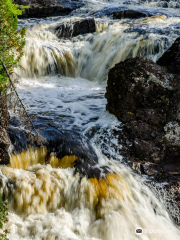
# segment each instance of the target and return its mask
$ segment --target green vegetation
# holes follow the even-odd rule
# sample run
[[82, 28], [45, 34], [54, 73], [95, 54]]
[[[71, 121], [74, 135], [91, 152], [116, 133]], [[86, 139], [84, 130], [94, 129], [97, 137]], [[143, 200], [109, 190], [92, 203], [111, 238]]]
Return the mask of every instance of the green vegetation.
[[[3, 68], [1, 60], [5, 63], [6, 66], [8, 71], [10, 72], [12, 71], [14, 67], [16, 67], [18, 62], [22, 56], [23, 53], [22, 50], [25, 44], [25, 38], [24, 40], [25, 32], [25, 28], [21, 29], [18, 29], [18, 21], [17, 16], [22, 14], [22, 10], [23, 11], [25, 7], [19, 6], [15, 4], [13, 4], [13, 0], [0, 0], [0, 94], [7, 86], [6, 82], [7, 84], [8, 79], [6, 74]], [[7, 240], [8, 229], [4, 229], [4, 223], [7, 222], [8, 209], [8, 205], [7, 201], [3, 201], [1, 194], [0, 197], [0, 240]]]
[[[25, 32], [25, 28], [21, 29], [18, 29], [18, 21], [17, 16], [22, 14], [22, 12], [26, 7], [13, 4], [13, 0], [0, 0], [0, 57], [3, 61], [7, 67], [8, 71], [12, 71], [14, 67], [16, 67], [18, 62], [22, 56], [23, 53], [22, 50], [25, 44], [25, 38], [24, 40]], [[3, 67], [1, 61], [0, 62], [0, 91], [2, 91], [6, 86], [7, 79], [8, 79], [5, 72], [4, 73]]]
[[7, 240], [7, 238], [8, 240], [7, 235], [9, 231], [7, 229], [3, 229], [3, 226], [6, 221], [7, 223], [8, 218], [7, 220], [8, 210], [8, 205], [7, 201], [3, 201], [2, 198], [2, 197], [0, 194], [0, 240]]

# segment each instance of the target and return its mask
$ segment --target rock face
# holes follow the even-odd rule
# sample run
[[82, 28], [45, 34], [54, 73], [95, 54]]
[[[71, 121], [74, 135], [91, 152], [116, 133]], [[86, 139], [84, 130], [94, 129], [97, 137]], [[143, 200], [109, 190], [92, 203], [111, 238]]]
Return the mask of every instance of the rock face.
[[0, 164], [8, 164], [9, 162], [9, 157], [8, 152], [7, 152], [10, 145], [11, 144], [9, 136], [7, 132], [7, 131], [9, 124], [9, 115], [6, 103], [6, 97], [3, 95], [1, 95], [0, 98]]
[[[177, 76], [175, 76], [148, 59], [136, 57], [121, 62], [111, 69], [108, 76], [108, 83], [106, 97], [108, 102], [106, 107], [108, 111], [116, 116], [123, 124], [114, 134], [118, 137], [119, 143], [122, 147], [119, 151], [124, 158], [130, 160], [129, 165], [140, 174], [145, 174], [155, 179], [160, 182], [166, 182], [169, 195], [173, 192], [174, 200], [180, 208], [180, 160], [180, 91], [178, 85], [176, 84]], [[173, 217], [176, 223], [180, 224], [174, 215]], [[179, 56], [177, 51], [175, 56]], [[170, 60], [167, 57], [167, 62]]]
[[168, 113], [169, 119], [175, 119], [176, 121], [180, 121], [180, 100], [179, 102], [180, 96], [180, 37], [176, 39], [174, 43], [162, 56], [157, 62], [157, 64], [165, 68], [169, 72], [175, 74], [174, 84], [175, 88], [175, 91], [172, 98], [170, 100], [169, 112]]
[[[175, 91], [173, 86], [174, 76], [168, 73], [162, 68], [151, 61], [147, 59], [136, 57], [138, 58], [132, 58], [118, 64], [109, 71], [108, 83], [106, 97], [108, 101], [107, 108], [108, 111], [116, 116], [124, 125], [123, 129], [124, 133], [123, 140], [126, 151], [124, 153], [125, 155], [130, 157], [132, 161], [140, 161], [158, 164], [162, 167], [168, 164], [179, 164], [180, 158], [180, 127], [178, 119], [179, 115], [179, 101], [176, 96], [180, 92]], [[164, 177], [159, 175], [159, 178]], [[170, 107], [174, 104], [173, 108]]]
[[132, 58], [119, 63], [115, 67], [110, 70], [108, 78], [108, 85], [107, 89], [106, 98], [108, 99], [107, 110], [117, 116], [119, 120], [124, 123], [143, 118], [152, 125], [155, 121], [155, 125], [166, 120], [162, 115], [167, 111], [168, 107], [169, 100], [169, 96], [172, 95], [173, 83], [173, 75], [169, 74], [164, 70], [153, 62], [147, 59], [136, 57], [138, 58]]
[[29, 7], [26, 9], [25, 10], [21, 16], [19, 16], [20, 18], [33, 17], [37, 18], [39, 17], [58, 16], [56, 15], [63, 16], [68, 14], [72, 11], [82, 6], [84, 4], [81, 2], [72, 1], [48, 0], [15, 0], [14, 3], [17, 4], [27, 6]]
[[167, 50], [157, 62], [157, 64], [162, 66], [166, 68], [168, 72], [176, 74], [180, 74], [180, 37], [178, 38], [177, 38], [173, 45]]
[[56, 34], [59, 38], [64, 37], [66, 38], [71, 37], [77, 36], [81, 34], [83, 34], [92, 33], [96, 31], [95, 26], [95, 22], [94, 18], [90, 18], [88, 19], [83, 19], [68, 23], [64, 24], [60, 24], [56, 29]]
[[117, 19], [129, 18], [133, 19], [146, 17], [148, 16], [144, 13], [138, 11], [132, 10], [125, 10], [121, 11], [122, 10], [118, 11], [117, 11], [113, 13], [113, 17]]

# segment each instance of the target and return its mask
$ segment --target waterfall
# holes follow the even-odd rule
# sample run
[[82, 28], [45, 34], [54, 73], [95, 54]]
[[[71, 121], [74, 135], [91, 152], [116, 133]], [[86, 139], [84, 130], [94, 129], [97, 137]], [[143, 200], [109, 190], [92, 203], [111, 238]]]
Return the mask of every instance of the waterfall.
[[[39, 77], [49, 75], [55, 75], [60, 74], [61, 76], [74, 77], [79, 77], [91, 80], [97, 80], [100, 82], [106, 80], [108, 71], [117, 63], [131, 57], [141, 56], [146, 57], [154, 61], [156, 61], [172, 43], [172, 38], [165, 37], [156, 32], [148, 36], [145, 34], [143, 29], [136, 29], [129, 33], [129, 23], [116, 22], [108, 26], [108, 23], [102, 23], [96, 22], [96, 29], [97, 33], [91, 34], [81, 38], [77, 37], [71, 39], [71, 41], [66, 39], [58, 39], [53, 31], [58, 24], [53, 24], [45, 28], [43, 24], [39, 33], [39, 26], [27, 31], [27, 40], [24, 52], [25, 53], [20, 62], [20, 66], [17, 70], [17, 73], [21, 76], [30, 78], [35, 77]], [[158, 23], [160, 28], [163, 24], [167, 26], [173, 22], [168, 19], [160, 16], [156, 18], [148, 18], [144, 20], [144, 24], [148, 25]], [[140, 20], [137, 20], [135, 24], [140, 28], [142, 28]]]
[[[50, 165], [44, 166], [39, 164], [31, 166], [27, 171], [20, 169], [15, 169], [6, 167], [0, 168], [3, 175], [3, 191], [6, 196], [10, 195], [9, 206], [13, 211], [9, 217], [10, 221], [6, 224], [11, 230], [10, 239], [31, 239], [33, 235], [37, 239], [102, 239], [106, 240], [121, 239], [132, 240], [130, 239], [149, 239], [151, 240], [163, 238], [168, 240], [170, 237], [174, 240], [179, 239], [179, 232], [173, 225], [166, 211], [158, 200], [152, 194], [148, 188], [139, 184], [127, 169], [121, 165], [111, 162], [112, 173], [99, 180], [95, 178], [88, 179], [85, 177], [81, 179], [78, 174], [74, 175], [73, 169], [52, 168]], [[139, 236], [135, 234], [135, 229], [140, 227], [147, 232], [145, 238], [143, 235]]]
[[[29, 114], [36, 115], [37, 121], [35, 125], [45, 130], [50, 140], [50, 146], [28, 146], [20, 152], [16, 153], [12, 146], [10, 165], [0, 167], [1, 194], [9, 201], [9, 220], [5, 226], [10, 229], [9, 240], [117, 240], [170, 240], [179, 240], [180, 230], [172, 221], [163, 203], [163, 198], [157, 199], [153, 192], [142, 183], [144, 179], [138, 176], [126, 166], [121, 163], [122, 156], [119, 155], [118, 148], [121, 148], [116, 137], [112, 134], [113, 130], [117, 130], [121, 123], [105, 110], [106, 104], [105, 94], [108, 71], [117, 63], [131, 57], [142, 56], [155, 61], [171, 46], [174, 40], [180, 35], [179, 28], [180, 19], [178, 10], [169, 8], [176, 1], [167, 1], [168, 10], [158, 7], [163, 1], [112, 0], [91, 1], [87, 0], [85, 6], [75, 11], [68, 17], [55, 17], [37, 20], [35, 19], [21, 20], [20, 24], [26, 26], [26, 44], [24, 48], [24, 55], [15, 71], [20, 77], [17, 89]], [[61, 23], [73, 30], [73, 21], [84, 19], [88, 17], [95, 18], [95, 32], [68, 38], [57, 38], [56, 29]], [[153, 16], [140, 19], [113, 19], [111, 15], [98, 18], [96, 13], [112, 8], [116, 9], [123, 6], [129, 9], [144, 10], [151, 12]], [[88, 177], [75, 170], [79, 157], [86, 168], [91, 167], [92, 171], [99, 170], [99, 177]], [[71, 150], [77, 147], [88, 150], [88, 143], [91, 147], [84, 155], [76, 154]], [[88, 151], [93, 152], [97, 159], [91, 159], [94, 165], [90, 166], [87, 155]], [[59, 157], [62, 152], [61, 143], [66, 144], [68, 154]], [[58, 153], [52, 144], [58, 139]], [[102, 145], [108, 154], [109, 157], [102, 155]], [[138, 235], [135, 229], [142, 229], [143, 233]], [[25, 129], [20, 125], [18, 131]], [[106, 128], [107, 136], [102, 130]]]

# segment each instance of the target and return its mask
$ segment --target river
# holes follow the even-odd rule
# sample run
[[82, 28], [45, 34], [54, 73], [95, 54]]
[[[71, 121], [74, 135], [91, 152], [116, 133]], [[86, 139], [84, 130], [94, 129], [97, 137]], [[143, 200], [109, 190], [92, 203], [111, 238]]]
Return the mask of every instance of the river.
[[[16, 71], [21, 77], [17, 85], [17, 89], [29, 113], [35, 115], [39, 119], [47, 120], [57, 129], [79, 134], [82, 140], [86, 138], [99, 159], [93, 167], [99, 169], [108, 168], [108, 173], [100, 172], [100, 179], [83, 177], [75, 171], [73, 165], [77, 158], [74, 154], [64, 158], [60, 165], [54, 153], [51, 154], [50, 164], [45, 164], [46, 148], [40, 148], [32, 147], [18, 155], [11, 157], [11, 165], [1, 168], [1, 182], [2, 190], [9, 201], [9, 222], [5, 225], [10, 229], [9, 240], [27, 239], [46, 240], [139, 240], [176, 240], [180, 239], [180, 229], [172, 221], [161, 199], [157, 198], [149, 188], [143, 184], [143, 178], [141, 178], [121, 162], [122, 158], [115, 149], [118, 145], [118, 140], [111, 132], [120, 125], [117, 119], [106, 111], [106, 101], [105, 96], [108, 70], [117, 63], [130, 57], [143, 56], [155, 61], [168, 49], [180, 34], [180, 8], [178, 1], [168, 1], [167, 8], [163, 8], [163, 1], [127, 1], [115, 0], [106, 1], [86, 0], [85, 6], [75, 11], [71, 15], [64, 17], [51, 17], [44, 19], [34, 19], [20, 20], [19, 24], [27, 27], [26, 38], [26, 44], [20, 66]], [[96, 32], [67, 39], [59, 39], [55, 33], [56, 27], [62, 23], [71, 25], [73, 21], [87, 17], [94, 17], [96, 22]], [[116, 20], [109, 16], [102, 16], [102, 12], [108, 9], [119, 7], [143, 11], [152, 15], [141, 19], [128, 19]], [[138, 228], [142, 228], [143, 232], [140, 236], [134, 232]], [[105, 148], [108, 153], [108, 157], [102, 153]], [[106, 131], [107, 139], [103, 136]]]

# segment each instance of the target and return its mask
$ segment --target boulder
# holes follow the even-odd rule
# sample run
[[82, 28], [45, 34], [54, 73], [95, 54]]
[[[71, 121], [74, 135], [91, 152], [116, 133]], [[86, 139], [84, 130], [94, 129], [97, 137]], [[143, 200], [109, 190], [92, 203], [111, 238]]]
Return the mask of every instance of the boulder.
[[51, 0], [14, 0], [14, 3], [17, 4], [25, 6], [28, 6], [28, 8], [24, 10], [23, 14], [20, 16], [18, 17], [22, 18], [26, 18], [31, 17], [35, 18], [53, 16], [63, 16], [68, 14], [72, 11], [84, 5], [82, 2], [78, 1], [69, 1]]
[[180, 74], [180, 37], [178, 38], [177, 38], [171, 47], [161, 56], [157, 62], [157, 64], [167, 69], [168, 72], [175, 74]]
[[142, 18], [147, 17], [147, 14], [137, 11], [133, 10], [119, 10], [121, 11], [117, 11], [113, 13], [113, 18], [118, 19], [130, 18], [131, 19]]
[[179, 114], [180, 108], [179, 93], [178, 89], [174, 89], [174, 75], [169, 73], [163, 68], [148, 59], [137, 57], [135, 58], [131, 58], [117, 64], [109, 72], [108, 78], [107, 93], [106, 91], [107, 104], [106, 109], [113, 114], [124, 124], [123, 129], [123, 137], [125, 140], [121, 142], [124, 147], [122, 150], [126, 157], [130, 157], [133, 161], [139, 159], [139, 161], [150, 162], [159, 164], [163, 166], [166, 163], [179, 162], [180, 156], [180, 145]]
[[[128, 59], [115, 65], [109, 72], [106, 96], [107, 100], [107, 104], [106, 109], [117, 117], [123, 124], [120, 124], [113, 133], [114, 137], [119, 140], [119, 148], [115, 149], [123, 158], [131, 168], [132, 167], [138, 174], [146, 174], [151, 181], [155, 180], [164, 184], [158, 184], [166, 187], [168, 197], [165, 201], [166, 206], [176, 224], [180, 224], [179, 220], [177, 217], [180, 211], [180, 190], [179, 186], [180, 178], [180, 167], [179, 169], [180, 158], [180, 89], [177, 83], [178, 78], [153, 62], [144, 58], [137, 57]], [[175, 217], [174, 213], [167, 207], [171, 201], [167, 200], [172, 196], [173, 191], [173, 200], [178, 213]], [[178, 54], [171, 59], [177, 64], [178, 60]], [[172, 66], [170, 71], [178, 73], [178, 69]], [[163, 67], [169, 61], [168, 57], [163, 64]]]
[[60, 24], [56, 29], [56, 34], [59, 38], [63, 37], [65, 38], [79, 36], [77, 35], [83, 34], [92, 33], [96, 31], [95, 26], [95, 22], [94, 18], [90, 18], [86, 19], [83, 19], [71, 22], [65, 23]]
[[145, 116], [146, 113], [146, 122], [155, 125], [152, 121], [159, 122], [163, 122], [167, 119], [164, 115], [168, 108], [169, 101], [169, 97], [172, 96], [173, 91], [173, 75], [168, 73], [163, 69], [150, 60], [143, 58], [137, 57], [135, 58], [131, 58], [120, 63], [115, 65], [116, 66], [109, 71], [108, 80], [108, 84], [107, 88], [106, 97], [108, 101], [106, 108], [109, 112], [115, 115], [120, 121], [124, 123], [140, 119], [142, 118], [144, 121], [144, 116], [140, 115], [142, 111]]

